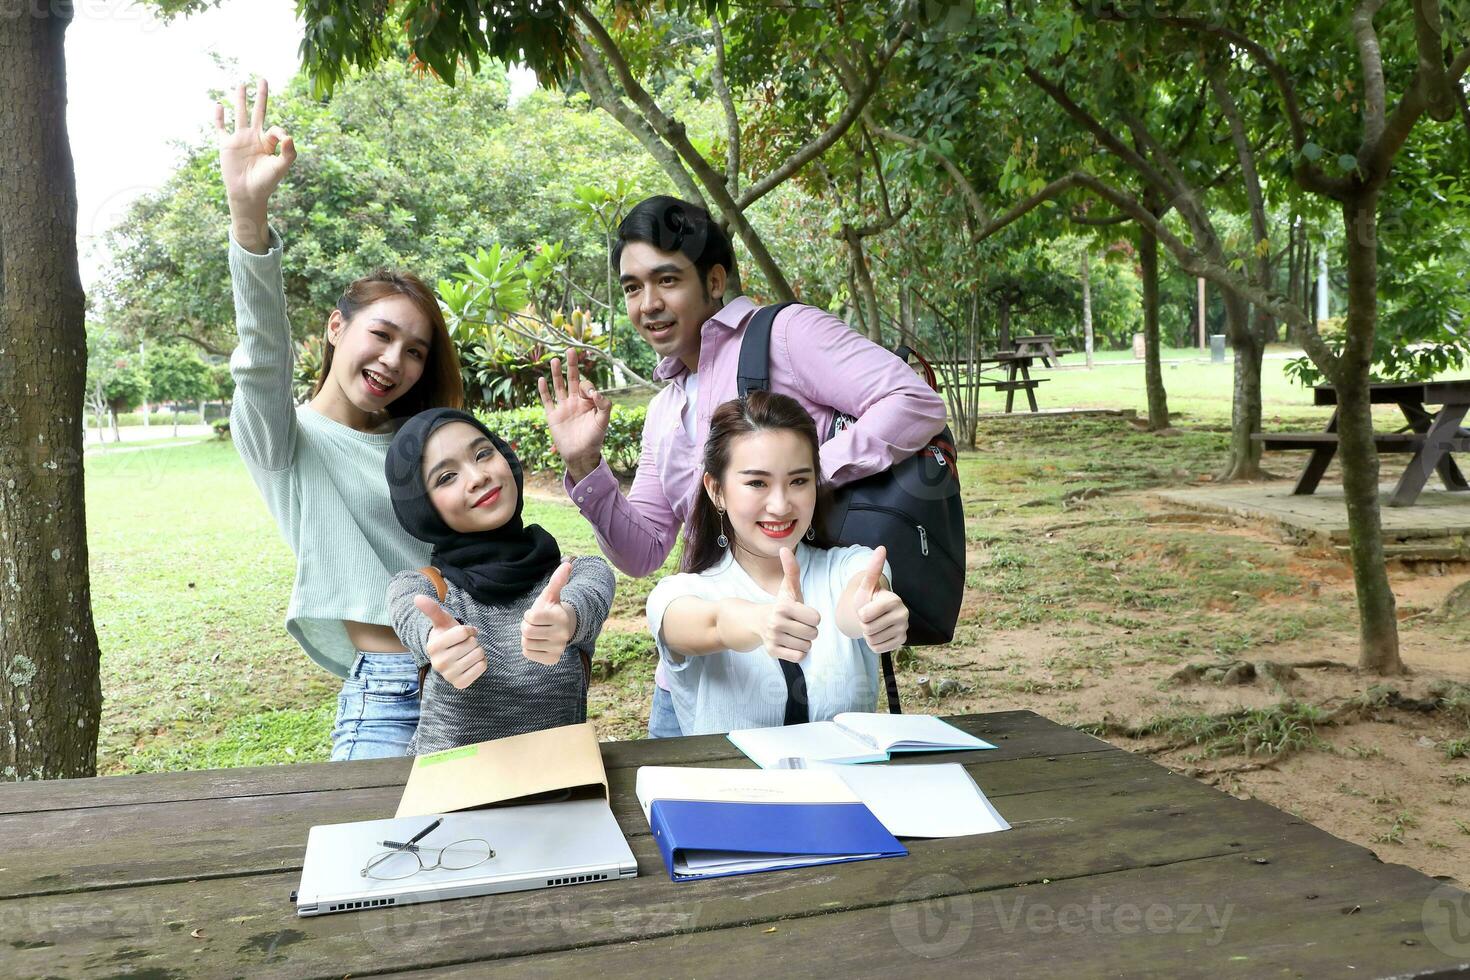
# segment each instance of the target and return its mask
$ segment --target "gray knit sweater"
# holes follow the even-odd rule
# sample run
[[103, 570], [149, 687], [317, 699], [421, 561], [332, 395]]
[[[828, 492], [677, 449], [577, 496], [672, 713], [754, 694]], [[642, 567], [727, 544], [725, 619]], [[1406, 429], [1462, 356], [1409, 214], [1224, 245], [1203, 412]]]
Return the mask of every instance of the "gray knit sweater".
[[[505, 605], [483, 605], [450, 581], [443, 606], [461, 623], [478, 628], [478, 639], [487, 659], [487, 670], [465, 689], [457, 689], [431, 668], [424, 683], [419, 727], [409, 746], [409, 754], [420, 755], [463, 745], [586, 721], [587, 684], [581, 653], [591, 656], [614, 595], [614, 577], [607, 563], [598, 557], [576, 557], [569, 583], [562, 589], [562, 601], [576, 610], [577, 626], [571, 642], [558, 663], [546, 666], [526, 658], [520, 652], [520, 625], [525, 611], [533, 604], [551, 575], [532, 585], [520, 599]], [[422, 667], [429, 663], [425, 650], [432, 624], [413, 604], [417, 594], [437, 599], [433, 584], [417, 570], [398, 573], [389, 584], [387, 601], [396, 633]]]

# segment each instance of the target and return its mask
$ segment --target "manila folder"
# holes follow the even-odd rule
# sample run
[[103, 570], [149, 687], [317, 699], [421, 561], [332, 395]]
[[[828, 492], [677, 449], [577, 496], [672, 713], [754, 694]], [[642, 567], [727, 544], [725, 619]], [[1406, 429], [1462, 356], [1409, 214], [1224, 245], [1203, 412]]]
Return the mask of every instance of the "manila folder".
[[593, 726], [588, 722], [497, 739], [416, 757], [395, 816], [400, 817], [438, 814], [499, 804], [557, 791], [592, 788], [607, 799], [607, 778]]

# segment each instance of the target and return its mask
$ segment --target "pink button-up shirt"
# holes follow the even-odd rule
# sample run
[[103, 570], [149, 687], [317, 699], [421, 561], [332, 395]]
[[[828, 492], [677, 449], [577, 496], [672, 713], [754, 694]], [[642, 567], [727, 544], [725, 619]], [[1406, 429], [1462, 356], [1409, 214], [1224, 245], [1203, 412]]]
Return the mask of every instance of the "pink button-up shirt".
[[[778, 313], [771, 328], [770, 390], [794, 397], [812, 415], [820, 438], [826, 438], [836, 411], [859, 421], [820, 445], [820, 467], [826, 479], [838, 486], [881, 471], [921, 449], [945, 425], [944, 401], [905, 364], [855, 331], [839, 318], [814, 307], [794, 304]], [[659, 568], [671, 551], [700, 491], [703, 451], [713, 412], [723, 403], [738, 396], [737, 368], [745, 324], [758, 307], [742, 296], [728, 303], [701, 327], [695, 434], [691, 440], [682, 424], [688, 372], [681, 360], [664, 358], [654, 376], [671, 382], [648, 403], [637, 474], [626, 498], [605, 461], [575, 486], [564, 476], [566, 491], [593, 527], [606, 558], [627, 575], [641, 577]], [[666, 689], [660, 664], [656, 679]]]

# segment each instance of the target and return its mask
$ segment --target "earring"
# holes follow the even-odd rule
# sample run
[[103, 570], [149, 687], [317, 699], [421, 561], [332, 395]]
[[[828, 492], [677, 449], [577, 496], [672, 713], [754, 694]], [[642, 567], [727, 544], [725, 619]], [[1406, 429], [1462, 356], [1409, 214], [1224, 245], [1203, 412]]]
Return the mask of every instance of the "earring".
[[815, 540], [816, 534], [814, 525], [810, 525], [804, 535], [806, 540], [810, 542]]
[[724, 531], [723, 519], [724, 511], [716, 506], [717, 515], [720, 521], [721, 529], [716, 541], [719, 548], [724, 549], [728, 548], [729, 544], [729, 540]]

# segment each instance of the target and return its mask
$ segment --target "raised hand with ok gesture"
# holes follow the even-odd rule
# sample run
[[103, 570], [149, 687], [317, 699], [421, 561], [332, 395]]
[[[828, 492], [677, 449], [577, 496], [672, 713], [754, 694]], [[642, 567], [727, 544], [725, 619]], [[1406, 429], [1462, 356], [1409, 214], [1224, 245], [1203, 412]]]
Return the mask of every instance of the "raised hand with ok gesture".
[[233, 132], [226, 125], [224, 104], [216, 104], [215, 120], [220, 156], [220, 164], [236, 240], [247, 249], [261, 254], [268, 247], [267, 212], [268, 200], [296, 159], [296, 150], [292, 137], [280, 126], [265, 127], [269, 84], [262, 78], [257, 86], [253, 112], [248, 106], [246, 84], [240, 83], [235, 95]]
[[540, 664], [551, 665], [560, 661], [576, 630], [576, 614], [574, 609], [561, 601], [561, 592], [571, 578], [572, 566], [570, 560], [566, 560], [557, 568], [536, 600], [523, 616], [521, 630], [523, 656]]
[[428, 596], [420, 595], [414, 598], [415, 607], [431, 622], [431, 629], [425, 652], [434, 670], [457, 689], [465, 689], [486, 671], [487, 665], [485, 654], [479, 642], [476, 628], [458, 623], [443, 606]]
[[578, 364], [578, 350], [569, 347], [566, 352], [566, 373], [564, 379], [560, 360], [555, 358], [551, 362], [551, 386], [544, 377], [538, 379], [538, 390], [554, 446], [565, 463], [572, 482], [577, 483], [598, 466], [610, 422], [611, 401], [597, 390], [590, 380], [581, 376]]
[[817, 610], [804, 604], [800, 578], [800, 568], [792, 549], [783, 547], [779, 550], [783, 573], [783, 580], [774, 603], [766, 608], [766, 619], [761, 632], [761, 640], [767, 654], [778, 659], [797, 663], [806, 656], [817, 636], [821, 617]]
[[886, 547], [879, 546], [866, 566], [853, 580], [849, 588], [852, 593], [852, 607], [861, 636], [876, 653], [889, 652], [903, 645], [906, 639], [909, 611], [899, 596], [885, 586], [883, 570], [886, 559]]

